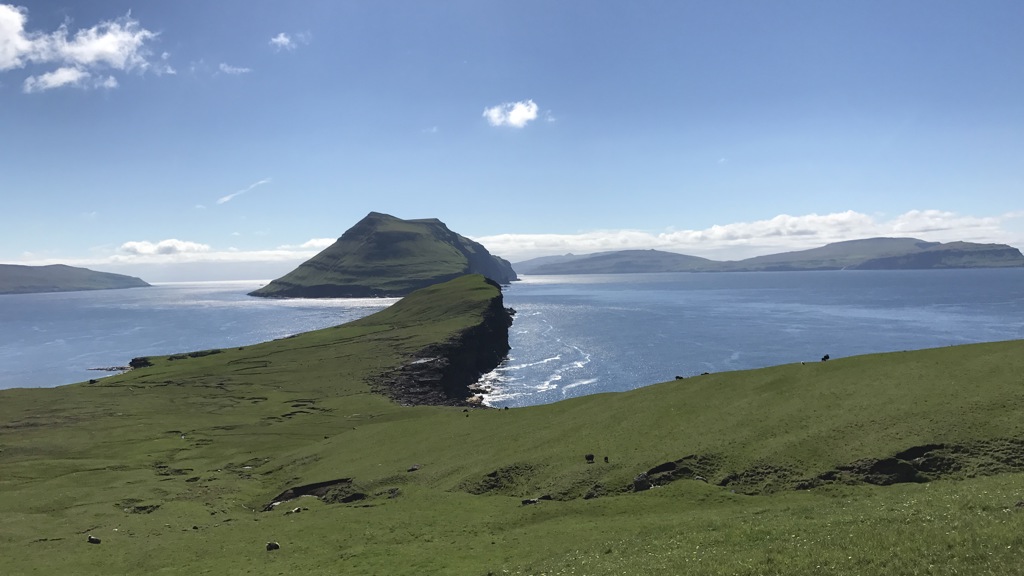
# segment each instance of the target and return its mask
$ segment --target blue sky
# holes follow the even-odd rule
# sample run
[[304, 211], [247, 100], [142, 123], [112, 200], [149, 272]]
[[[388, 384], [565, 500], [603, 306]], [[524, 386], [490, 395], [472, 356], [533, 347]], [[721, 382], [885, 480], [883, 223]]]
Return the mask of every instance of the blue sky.
[[512, 261], [541, 255], [632, 248], [655, 248], [723, 259], [818, 246], [833, 241], [882, 235], [1024, 244], [1024, 2], [948, 2], [727, 2], [493, 1], [284, 2], [183, 0], [155, 2], [45, 0], [0, 6], [0, 262], [34, 264], [61, 262], [140, 275], [153, 281], [275, 277], [312, 255], [372, 210], [407, 218], [435, 217]]

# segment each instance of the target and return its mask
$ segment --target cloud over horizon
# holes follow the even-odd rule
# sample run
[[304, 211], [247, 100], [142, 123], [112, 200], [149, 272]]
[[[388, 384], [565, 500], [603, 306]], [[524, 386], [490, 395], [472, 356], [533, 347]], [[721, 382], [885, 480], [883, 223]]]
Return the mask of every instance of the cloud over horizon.
[[529, 100], [514, 102], [508, 102], [484, 109], [482, 116], [493, 126], [507, 126], [517, 128], [523, 128], [527, 123], [536, 119], [538, 115], [538, 105], [531, 99]]
[[1008, 220], [1024, 218], [1024, 213], [1013, 212], [991, 217], [978, 217], [937, 210], [912, 210], [890, 219], [886, 219], [849, 210], [837, 213], [794, 216], [782, 214], [769, 219], [712, 226], [701, 230], [669, 230], [662, 232], [635, 230], [599, 230], [568, 234], [503, 234], [473, 237], [491, 252], [513, 261], [520, 261], [535, 257], [570, 253], [581, 254], [596, 252], [635, 249], [656, 249], [720, 259], [737, 259], [778, 252], [808, 249], [835, 242], [883, 236], [916, 237], [924, 240], [945, 242], [958, 240], [985, 243], [1023, 243], [1024, 239], [1011, 233], [1004, 225]]
[[106, 21], [71, 33], [66, 23], [49, 33], [26, 30], [28, 9], [10, 4], [0, 4], [0, 72], [25, 68], [30, 65], [57, 65], [55, 69], [27, 76], [23, 82], [23, 92], [34, 93], [66, 86], [82, 88], [117, 88], [118, 80], [105, 72], [112, 71], [127, 72], [153, 70], [156, 74], [174, 72], [166, 63], [167, 53], [161, 56], [161, 63], [153, 66], [149, 60], [151, 53], [147, 45], [159, 35], [142, 27], [139, 21], [131, 17], [130, 13], [120, 18]]
[[[1024, 231], [1012, 221], [1024, 219], [1024, 212], [1011, 212], [995, 216], [972, 216], [937, 210], [912, 210], [891, 218], [869, 215], [849, 210], [844, 212], [795, 216], [783, 214], [763, 220], [716, 225], [700, 230], [668, 230], [661, 232], [634, 230], [598, 230], [567, 234], [503, 234], [472, 237], [494, 254], [516, 262], [540, 256], [636, 249], [655, 249], [723, 260], [732, 260], [767, 254], [815, 248], [829, 243], [873, 237], [915, 237], [923, 240], [947, 242], [960, 240], [984, 243], [1003, 243], [1019, 248], [1024, 245]], [[27, 253], [15, 264], [32, 265], [63, 264], [117, 269], [123, 273], [151, 272], [159, 267], [164, 278], [173, 279], [173, 267], [193, 264], [206, 266], [215, 273], [219, 263], [225, 272], [230, 268], [244, 265], [251, 278], [277, 277], [335, 242], [336, 238], [313, 238], [301, 243], [280, 245], [272, 249], [241, 250], [232, 247], [217, 248], [205, 243], [172, 238], [158, 241], [127, 241], [112, 250], [108, 247], [87, 258], [60, 258]]]
[[183, 241], [176, 239], [167, 239], [154, 243], [147, 241], [131, 241], [123, 243], [118, 250], [126, 254], [143, 256], [160, 255], [167, 255], [193, 253], [192, 254], [209, 252], [211, 249], [210, 245], [187, 241]]

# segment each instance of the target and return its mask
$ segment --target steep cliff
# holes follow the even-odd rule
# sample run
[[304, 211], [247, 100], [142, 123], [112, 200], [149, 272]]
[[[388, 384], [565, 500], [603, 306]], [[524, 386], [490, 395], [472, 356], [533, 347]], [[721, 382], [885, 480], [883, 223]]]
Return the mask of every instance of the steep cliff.
[[513, 310], [504, 307], [502, 294], [497, 283], [488, 279], [487, 283], [498, 289], [497, 293], [487, 304], [481, 315], [481, 321], [444, 342], [432, 344], [418, 351], [416, 359], [389, 373], [381, 375], [373, 385], [374, 390], [387, 396], [404, 405], [467, 405], [474, 404], [469, 388], [483, 375], [497, 367], [509, 352], [508, 330], [512, 323]]

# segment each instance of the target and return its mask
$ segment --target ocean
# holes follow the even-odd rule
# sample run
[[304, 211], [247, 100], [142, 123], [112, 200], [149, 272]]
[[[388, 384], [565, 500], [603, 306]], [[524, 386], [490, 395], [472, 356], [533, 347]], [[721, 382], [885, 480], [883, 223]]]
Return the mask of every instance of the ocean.
[[[587, 394], [626, 390], [683, 376], [742, 369], [855, 355], [1024, 338], [1024, 269], [985, 269], [979, 270], [787, 272], [696, 274], [648, 274], [527, 277], [505, 288], [505, 304], [517, 310], [510, 335], [509, 359], [483, 379], [493, 390], [487, 402], [497, 407], [539, 404]], [[353, 320], [389, 306], [395, 299], [268, 300], [245, 296], [260, 282], [163, 284], [150, 288], [88, 292], [0, 296], [0, 388], [53, 386], [101, 377], [106, 373], [88, 369], [126, 365], [131, 357], [246, 345]]]

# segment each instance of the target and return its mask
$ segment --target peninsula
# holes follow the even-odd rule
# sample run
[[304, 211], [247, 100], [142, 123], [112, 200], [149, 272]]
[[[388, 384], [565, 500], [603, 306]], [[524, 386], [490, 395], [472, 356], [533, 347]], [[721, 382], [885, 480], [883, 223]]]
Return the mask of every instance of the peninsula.
[[0, 264], [0, 294], [20, 294], [115, 289], [151, 286], [140, 278], [125, 275], [95, 271], [84, 268], [61, 265], [33, 266]]
[[481, 245], [452, 231], [438, 219], [403, 220], [387, 214], [372, 212], [346, 232], [333, 244], [286, 275], [251, 293], [252, 296], [286, 298], [363, 297], [403, 296], [420, 288], [447, 281], [466, 274], [480, 274], [500, 284], [506, 284], [518, 278], [508, 261], [492, 255]]

